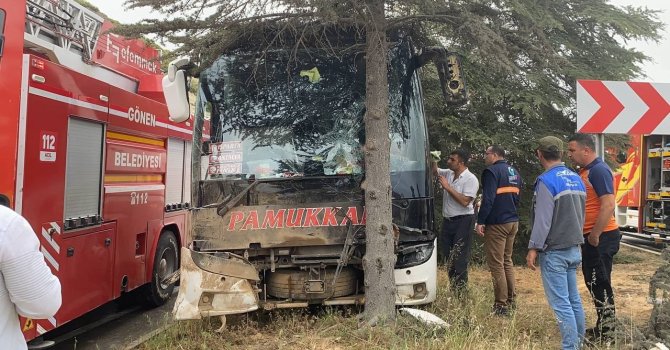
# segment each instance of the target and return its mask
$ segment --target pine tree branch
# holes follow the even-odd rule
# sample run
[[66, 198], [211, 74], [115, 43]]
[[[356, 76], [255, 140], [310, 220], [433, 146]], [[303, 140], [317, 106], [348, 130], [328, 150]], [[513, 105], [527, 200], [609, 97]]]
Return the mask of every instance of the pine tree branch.
[[444, 15], [435, 14], [430, 15], [412, 15], [392, 18], [388, 19], [387, 23], [389, 28], [396, 28], [406, 23], [411, 22], [409, 23], [424, 21], [428, 21], [442, 23], [449, 23], [453, 24], [457, 23], [458, 16], [450, 15], [442, 14]]
[[227, 27], [233, 24], [237, 24], [256, 21], [261, 20], [270, 19], [277, 20], [293, 18], [303, 18], [314, 17], [317, 15], [314, 13], [288, 13], [273, 13], [254, 16], [242, 18], [234, 20], [226, 20], [226, 27]]

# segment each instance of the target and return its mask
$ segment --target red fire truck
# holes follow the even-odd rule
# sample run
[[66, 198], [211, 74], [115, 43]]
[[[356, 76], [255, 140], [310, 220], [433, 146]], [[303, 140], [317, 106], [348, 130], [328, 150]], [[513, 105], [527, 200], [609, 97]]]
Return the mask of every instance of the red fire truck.
[[21, 319], [26, 340], [32, 340], [129, 291], [142, 288], [149, 303], [159, 305], [170, 297], [173, 287], [166, 280], [178, 267], [178, 253], [184, 238], [190, 194], [190, 161], [192, 129], [189, 122], [176, 124], [169, 120], [160, 82], [162, 77], [157, 52], [140, 40], [128, 40], [105, 31], [113, 26], [110, 22], [72, 0], [0, 0], [0, 202], [16, 210], [30, 222], [41, 243], [41, 250], [53, 272], [62, 284], [63, 306], [55, 317], [45, 320]]
[[670, 239], [668, 207], [667, 201], [670, 197], [670, 187], [667, 180], [660, 182], [668, 177], [667, 173], [670, 168], [670, 150], [662, 140], [668, 136], [653, 134], [655, 135], [630, 135], [631, 145], [627, 152], [623, 152], [615, 155], [621, 167], [615, 172], [615, 182], [617, 186], [616, 199], [617, 208], [616, 215], [617, 221], [623, 233], [628, 236], [667, 243]]
[[618, 166], [614, 173], [614, 179], [616, 190], [616, 217], [619, 227], [625, 232], [638, 232], [640, 227], [639, 220], [639, 210], [642, 198], [641, 193], [642, 153], [643, 149], [642, 140], [642, 135], [629, 135], [630, 145], [627, 150], [622, 150], [614, 148], [607, 148], [607, 152], [612, 156], [612, 159]]

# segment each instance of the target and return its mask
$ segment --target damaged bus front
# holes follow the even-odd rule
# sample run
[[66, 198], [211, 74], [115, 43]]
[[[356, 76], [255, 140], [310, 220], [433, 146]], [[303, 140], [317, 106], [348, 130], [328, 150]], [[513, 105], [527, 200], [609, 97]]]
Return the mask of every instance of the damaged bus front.
[[[302, 307], [313, 304], [336, 305], [364, 303], [362, 259], [365, 253], [365, 228], [364, 181], [376, 181], [365, 177], [363, 154], [365, 139], [363, 116], [365, 112], [365, 67], [363, 54], [316, 50], [268, 50], [261, 52], [238, 51], [222, 55], [200, 74], [194, 122], [191, 246], [182, 248], [180, 291], [175, 307], [176, 319], [190, 319], [247, 312], [259, 309]], [[427, 131], [418, 76], [419, 61], [409, 41], [398, 39], [389, 51], [390, 131], [390, 164], [393, 201], [392, 205], [397, 259], [395, 273], [397, 304], [412, 305], [430, 303], [436, 297], [436, 235], [433, 228], [433, 194], [429, 164]]]

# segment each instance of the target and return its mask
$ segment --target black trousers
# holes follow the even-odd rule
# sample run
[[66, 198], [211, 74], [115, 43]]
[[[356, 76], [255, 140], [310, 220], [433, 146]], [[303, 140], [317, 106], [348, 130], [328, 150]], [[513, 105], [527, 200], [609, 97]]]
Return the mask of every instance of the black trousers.
[[444, 218], [441, 234], [438, 239], [438, 243], [442, 256], [446, 261], [450, 283], [452, 288], [460, 288], [467, 285], [468, 277], [468, 262], [469, 262], [473, 236], [474, 215], [463, 215], [451, 220]]
[[597, 314], [597, 320], [596, 327], [605, 333], [615, 329], [615, 308], [614, 295], [611, 283], [611, 275], [614, 255], [619, 251], [621, 238], [621, 234], [617, 228], [615, 230], [603, 232], [600, 237], [599, 245], [597, 247], [591, 246], [585, 236], [585, 242], [582, 247], [582, 269], [586, 285], [589, 291], [595, 306]]

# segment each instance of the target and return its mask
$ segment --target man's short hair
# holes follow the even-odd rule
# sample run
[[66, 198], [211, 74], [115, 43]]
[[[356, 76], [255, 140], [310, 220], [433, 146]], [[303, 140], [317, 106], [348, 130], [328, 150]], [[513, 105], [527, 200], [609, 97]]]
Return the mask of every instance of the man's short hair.
[[470, 156], [469, 152], [466, 151], [461, 149], [458, 149], [451, 152], [450, 155], [454, 155], [458, 156], [461, 161], [467, 166]]
[[570, 137], [568, 141], [569, 142], [573, 142], [573, 141], [580, 145], [580, 146], [589, 148], [594, 151], [596, 150], [595, 141], [594, 135], [582, 133], [577, 133]]
[[544, 159], [548, 161], [556, 161], [561, 160], [562, 156], [562, 151], [558, 150], [544, 151], [546, 150], [537, 150], [540, 151]]
[[499, 145], [492, 145], [491, 147], [490, 145], [491, 152], [497, 156], [503, 158], [505, 158], [506, 154], [505, 150]]

